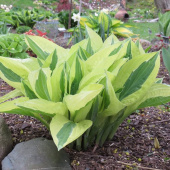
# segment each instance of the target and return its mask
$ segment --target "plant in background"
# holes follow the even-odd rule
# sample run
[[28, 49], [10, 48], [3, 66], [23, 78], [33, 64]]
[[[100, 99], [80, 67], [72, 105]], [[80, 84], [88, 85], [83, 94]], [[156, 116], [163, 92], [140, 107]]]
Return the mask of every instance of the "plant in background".
[[[106, 139], [111, 140], [119, 126], [132, 112], [138, 109], [150, 106], [154, 106], [165, 103], [170, 101], [170, 86], [160, 83], [156, 77], [159, 69], [160, 62], [159, 53], [145, 53], [138, 41], [134, 43], [129, 39], [121, 42], [112, 35], [103, 43], [101, 37], [88, 27], [86, 27], [88, 38], [75, 45], [70, 49], [65, 49], [41, 37], [35, 36], [26, 36], [26, 41], [28, 45], [37, 56], [37, 58], [19, 59], [0, 57], [0, 77], [10, 85], [16, 89], [0, 98], [0, 112], [5, 113], [29, 115], [38, 119], [49, 129], [56, 145], [59, 150], [68, 145], [79, 150], [84, 149], [92, 145], [102, 146]], [[9, 101], [8, 99], [14, 99]]]
[[12, 34], [7, 34], [5, 35], [0, 35], [0, 56], [15, 58], [27, 58], [29, 57], [26, 52], [28, 48], [28, 47], [25, 42], [24, 39], [24, 35]]
[[32, 29], [30, 28], [32, 27], [24, 26], [19, 26], [18, 28], [17, 26], [16, 32], [20, 34], [27, 32]]
[[168, 12], [167, 12], [164, 14], [159, 14], [159, 27], [160, 33], [156, 35], [159, 37], [163, 38], [163, 42], [166, 44], [169, 44], [170, 40], [169, 42], [170, 36], [170, 11]]
[[42, 4], [49, 5], [52, 3], [50, 1], [46, 0], [42, 1], [44, 3]]
[[[58, 13], [59, 21], [62, 25], [63, 24], [66, 29], [68, 29], [69, 14], [69, 11], [62, 11]], [[77, 26], [77, 22], [73, 22], [75, 21], [72, 19], [71, 20], [71, 28]], [[72, 16], [71, 14], [72, 18], [74, 13], [78, 13], [78, 11], [76, 10], [72, 10]]]
[[[94, 30], [100, 35], [103, 41], [107, 38], [112, 34], [113, 34], [124, 37], [129, 37], [133, 35], [134, 35], [127, 27], [129, 26], [125, 24], [121, 21], [110, 17], [110, 15], [106, 14], [109, 11], [105, 9], [103, 9], [104, 12], [97, 13], [93, 14], [91, 14], [88, 16], [81, 16], [80, 19], [80, 26], [77, 28], [73, 28], [68, 30], [71, 32], [75, 32], [74, 33], [73, 35], [79, 36], [81, 37], [80, 29], [83, 34], [84, 38], [85, 36], [85, 27], [86, 25]], [[73, 36], [72, 39], [73, 38], [78, 38]]]
[[169, 76], [170, 74], [170, 45], [169, 47], [170, 41], [170, 11], [164, 14], [161, 14], [160, 12], [159, 17], [159, 27], [160, 33], [155, 35], [160, 38], [162, 39], [160, 41], [162, 42], [161, 46], [162, 50], [162, 55], [163, 61], [165, 65], [169, 72]]
[[53, 19], [57, 17], [57, 15], [50, 11], [41, 11], [35, 8], [31, 10], [15, 9], [14, 7], [10, 12], [0, 11], [0, 21], [3, 21], [7, 23], [12, 25], [15, 28], [19, 27], [21, 24], [25, 26], [28, 26], [32, 28], [35, 25], [36, 21], [40, 21], [44, 19]]
[[42, 13], [46, 16], [44, 17], [48, 19], [53, 19], [57, 17], [57, 14], [56, 14], [51, 11], [45, 11]]
[[45, 19], [46, 16], [49, 17], [49, 13], [45, 13], [44, 15], [44, 13], [39, 11], [39, 10], [35, 8], [32, 10], [22, 10], [6, 12], [1, 12], [0, 15], [0, 21], [3, 21], [10, 24], [15, 28], [19, 27], [21, 23], [22, 24], [26, 26], [28, 26], [32, 28], [35, 25], [36, 21], [40, 21], [44, 19]]
[[169, 48], [165, 49], [167, 48], [162, 48], [162, 55], [164, 64], [169, 72], [169, 77], [170, 75], [170, 45]]
[[5, 22], [1, 22], [0, 20], [0, 34], [8, 34], [10, 30], [10, 27], [8, 28], [6, 23]]
[[0, 15], [0, 21], [2, 21], [12, 25], [14, 29], [15, 28], [18, 27], [20, 24], [20, 22], [17, 15], [13, 12], [1, 12]]
[[21, 13], [18, 14], [18, 19], [19, 17], [20, 22], [26, 26], [28, 26], [32, 28], [33, 28], [33, 27], [36, 23], [36, 21], [40, 21], [46, 18], [44, 16], [43, 14], [39, 14], [37, 10], [35, 9], [33, 10], [22, 10]]
[[116, 16], [115, 15], [117, 12], [117, 10], [113, 11], [110, 11], [109, 14], [112, 18]]

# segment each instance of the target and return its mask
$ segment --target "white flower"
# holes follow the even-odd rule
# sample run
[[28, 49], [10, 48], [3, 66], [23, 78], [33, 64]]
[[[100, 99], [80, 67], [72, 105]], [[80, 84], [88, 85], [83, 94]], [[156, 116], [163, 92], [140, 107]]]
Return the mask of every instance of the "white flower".
[[78, 21], [79, 23], [80, 19], [80, 13], [77, 14], [73, 13], [72, 20], [73, 18], [74, 22]]
[[98, 13], [95, 12], [95, 16], [98, 16]]
[[106, 14], [110, 13], [109, 12], [109, 10], [104, 8], [100, 11], [103, 12]]
[[4, 5], [2, 4], [1, 3], [1, 8], [4, 9], [5, 9]]
[[12, 8], [14, 6], [10, 5], [9, 8]]
[[8, 7], [7, 9], [6, 7], [5, 12], [9, 12], [10, 11]]
[[6, 4], [5, 6], [4, 4], [4, 8], [7, 8]]

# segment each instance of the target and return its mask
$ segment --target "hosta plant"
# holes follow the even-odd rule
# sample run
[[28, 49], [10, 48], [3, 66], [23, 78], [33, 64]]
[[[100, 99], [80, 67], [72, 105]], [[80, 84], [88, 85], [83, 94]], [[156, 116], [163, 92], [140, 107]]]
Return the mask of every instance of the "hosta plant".
[[69, 49], [65, 49], [44, 38], [36, 36], [26, 36], [26, 41], [28, 45], [37, 56], [37, 58], [17, 59], [0, 57], [0, 77], [15, 89], [11, 92], [0, 98], [0, 112], [6, 113], [28, 115], [36, 118], [42, 122], [50, 131], [56, 145], [59, 150], [68, 145], [79, 150], [84, 149], [92, 145], [101, 145], [107, 140], [111, 140], [119, 126], [132, 112], [143, 107], [154, 106], [165, 103], [170, 101], [170, 86], [163, 84], [156, 78], [159, 68], [160, 60], [159, 53], [145, 53], [142, 48], [139, 42], [134, 43], [129, 39], [121, 42], [112, 35], [103, 43], [99, 35], [87, 27], [86, 30], [88, 38], [73, 46]]
[[0, 15], [0, 21], [2, 21], [10, 24], [15, 28], [19, 26], [20, 24], [19, 18], [18, 17], [16, 13], [14, 12], [1, 12]]
[[18, 17], [18, 18], [23, 25], [28, 26], [32, 28], [33, 28], [36, 23], [36, 21], [40, 21], [44, 19], [45, 19], [45, 18], [44, 14], [40, 14], [39, 12], [34, 9], [32, 10], [22, 10], [21, 13], [17, 13]]
[[80, 29], [83, 31], [83, 34], [85, 34], [85, 29], [86, 25], [94, 30], [95, 30], [96, 34], [97, 32], [101, 37], [104, 42], [106, 38], [107, 38], [112, 34], [114, 34], [118, 36], [125, 37], [129, 37], [134, 35], [128, 28], [129, 26], [121, 21], [111, 17], [110, 15], [105, 13], [101, 11], [100, 13], [91, 14], [87, 16], [81, 16], [80, 19], [80, 28], [79, 27], [75, 29], [71, 29], [68, 31], [73, 32], [79, 33], [78, 36], [80, 36]]

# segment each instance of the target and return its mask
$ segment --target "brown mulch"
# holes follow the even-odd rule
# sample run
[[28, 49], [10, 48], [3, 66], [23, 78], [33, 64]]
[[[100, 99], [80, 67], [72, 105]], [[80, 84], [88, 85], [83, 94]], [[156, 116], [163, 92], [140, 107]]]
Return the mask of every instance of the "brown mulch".
[[[117, 132], [112, 141], [107, 141], [102, 148], [98, 148], [95, 153], [92, 152], [93, 148], [91, 148], [85, 152], [67, 151], [70, 153], [72, 161], [72, 166], [76, 169], [112, 169], [116, 170], [120, 169], [134, 169], [138, 167], [138, 169], [143, 169], [139, 167], [147, 167], [146, 169], [152, 168], [161, 169], [167, 169], [170, 167], [170, 163], [165, 159], [168, 159], [170, 155], [170, 149], [169, 151], [170, 145], [170, 132], [169, 130], [170, 126], [169, 121], [170, 123], [170, 117], [169, 113], [153, 107], [146, 109], [142, 110], [138, 113], [133, 114], [126, 120], [124, 122], [120, 127]], [[160, 145], [160, 149], [155, 149], [154, 144], [154, 138], [158, 139]]]
[[[78, 170], [138, 170], [147, 169], [145, 170], [154, 169], [166, 170], [170, 169], [170, 108], [163, 105], [158, 107], [151, 107], [136, 111], [136, 113], [134, 113], [122, 123], [115, 135], [112, 141], [106, 142], [103, 147], [98, 147], [93, 154], [93, 148], [89, 148], [89, 150], [79, 152], [66, 148], [64, 150], [70, 154], [71, 164], [73, 169]], [[29, 140], [38, 137], [44, 137], [48, 139], [52, 139], [47, 129], [38, 121], [33, 118], [26, 116], [11, 114], [1, 114], [0, 112], [0, 116], [2, 115], [8, 124], [13, 136], [14, 146], [20, 142]], [[167, 71], [161, 59], [161, 64], [159, 73], [157, 77], [162, 77], [164, 83], [170, 84], [170, 79]], [[12, 90], [13, 89], [0, 79], [0, 97]], [[155, 148], [154, 141], [157, 139], [159, 142], [160, 148]], [[58, 39], [62, 44], [61, 39]]]

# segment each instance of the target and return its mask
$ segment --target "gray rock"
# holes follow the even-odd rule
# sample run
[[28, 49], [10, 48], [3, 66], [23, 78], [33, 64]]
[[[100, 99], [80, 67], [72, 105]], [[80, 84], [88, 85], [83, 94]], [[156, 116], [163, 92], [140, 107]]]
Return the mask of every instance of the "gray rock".
[[[5, 157], [6, 156], [11, 152], [13, 145], [13, 143], [11, 133], [6, 123], [5, 124], [5, 120], [0, 116], [0, 164], [2, 163], [1, 162]], [[1, 165], [0, 165], [0, 169], [1, 169]]]
[[71, 168], [69, 164], [70, 162], [69, 158], [67, 154], [64, 150], [58, 151], [57, 148], [52, 140], [48, 140], [43, 138], [37, 138], [29, 141], [20, 143], [16, 145], [12, 152], [2, 161], [2, 170], [38, 170], [42, 169], [47, 170], [71, 170]]

